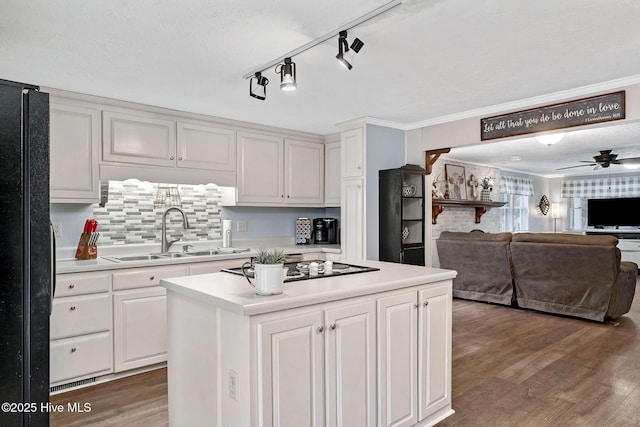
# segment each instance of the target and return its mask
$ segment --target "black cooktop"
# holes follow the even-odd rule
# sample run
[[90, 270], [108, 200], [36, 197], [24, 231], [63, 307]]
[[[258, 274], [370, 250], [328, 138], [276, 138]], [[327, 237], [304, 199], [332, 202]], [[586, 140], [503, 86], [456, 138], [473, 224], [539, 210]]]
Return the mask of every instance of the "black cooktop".
[[[311, 279], [361, 273], [374, 271], [378, 271], [378, 268], [343, 263], [337, 262], [333, 262], [333, 268], [331, 273], [324, 273], [324, 261], [320, 260], [310, 260], [312, 261], [292, 262], [285, 262], [283, 266], [288, 268], [288, 273], [287, 278], [283, 281], [288, 282]], [[319, 271], [318, 275], [309, 275], [309, 264], [316, 261], [319, 265]], [[222, 271], [243, 276], [242, 267], [224, 269], [220, 270]], [[249, 267], [246, 271], [248, 277], [253, 279], [253, 269]]]

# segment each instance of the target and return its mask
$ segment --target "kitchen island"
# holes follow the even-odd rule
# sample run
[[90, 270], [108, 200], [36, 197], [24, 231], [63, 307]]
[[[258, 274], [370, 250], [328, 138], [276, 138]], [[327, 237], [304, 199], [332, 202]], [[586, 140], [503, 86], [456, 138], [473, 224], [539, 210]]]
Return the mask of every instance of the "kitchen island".
[[169, 420], [171, 425], [252, 426], [319, 426], [432, 425], [451, 415], [451, 286], [455, 271], [362, 260], [353, 263], [380, 269], [372, 272], [284, 283], [284, 294], [272, 296], [258, 296], [243, 277], [223, 272], [162, 280], [160, 284], [167, 288]]

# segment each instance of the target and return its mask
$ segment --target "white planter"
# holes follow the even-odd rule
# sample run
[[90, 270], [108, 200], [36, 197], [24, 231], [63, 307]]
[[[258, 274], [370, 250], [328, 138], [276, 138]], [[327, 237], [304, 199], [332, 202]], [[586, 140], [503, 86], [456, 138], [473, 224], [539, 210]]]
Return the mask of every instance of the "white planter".
[[254, 266], [254, 281], [252, 284], [255, 288], [256, 294], [261, 295], [275, 295], [283, 293], [283, 283], [288, 269], [284, 268], [282, 263], [278, 264], [260, 264], [256, 263]]

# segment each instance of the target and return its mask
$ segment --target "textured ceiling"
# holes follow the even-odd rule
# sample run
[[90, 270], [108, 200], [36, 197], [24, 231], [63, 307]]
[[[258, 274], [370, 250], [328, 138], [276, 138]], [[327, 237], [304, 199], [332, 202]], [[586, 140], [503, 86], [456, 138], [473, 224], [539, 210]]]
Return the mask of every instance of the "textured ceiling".
[[248, 97], [248, 82], [241, 76], [387, 2], [372, 0], [333, 0], [313, 1], [291, 0], [121, 0], [117, 1], [47, 0], [3, 0], [0, 4], [0, 78], [199, 113], [324, 134], [337, 132], [336, 123], [367, 116], [406, 124], [639, 74], [640, 66], [640, 2], [631, 0], [526, 0], [411, 0], [349, 31], [349, 40], [359, 36], [365, 43], [351, 72], [336, 64], [337, 36], [295, 57], [300, 89], [286, 94], [278, 89], [278, 79], [272, 69], [264, 73], [271, 81], [265, 102]]

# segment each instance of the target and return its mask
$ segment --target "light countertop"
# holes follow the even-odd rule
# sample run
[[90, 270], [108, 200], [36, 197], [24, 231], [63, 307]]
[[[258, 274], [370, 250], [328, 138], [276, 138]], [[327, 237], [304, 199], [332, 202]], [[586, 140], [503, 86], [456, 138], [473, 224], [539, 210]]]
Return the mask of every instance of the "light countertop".
[[243, 315], [254, 315], [376, 293], [452, 279], [457, 275], [456, 271], [402, 264], [363, 260], [357, 261], [340, 261], [354, 264], [379, 268], [377, 271], [290, 282], [283, 284], [284, 293], [279, 295], [263, 296], [255, 294], [255, 290], [244, 277], [223, 272], [161, 280], [160, 284], [169, 290]]
[[[178, 258], [168, 258], [138, 261], [117, 261], [111, 260], [112, 256], [100, 256], [95, 259], [90, 260], [60, 259], [56, 260], [56, 274], [106, 270], [181, 264], [234, 259], [245, 259], [256, 255], [255, 248], [248, 251], [232, 254], [203, 255]], [[277, 247], [283, 249], [286, 254], [301, 254], [318, 252], [340, 254], [341, 252], [339, 245], [278, 245]], [[207, 247], [201, 247], [197, 250], [211, 249]], [[150, 252], [138, 252], [134, 254], [147, 254]], [[132, 255], [132, 253], [127, 253], [127, 255]]]

